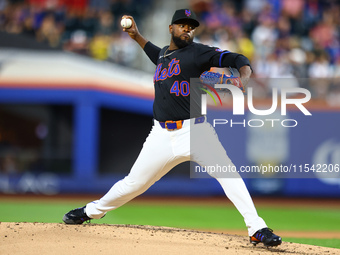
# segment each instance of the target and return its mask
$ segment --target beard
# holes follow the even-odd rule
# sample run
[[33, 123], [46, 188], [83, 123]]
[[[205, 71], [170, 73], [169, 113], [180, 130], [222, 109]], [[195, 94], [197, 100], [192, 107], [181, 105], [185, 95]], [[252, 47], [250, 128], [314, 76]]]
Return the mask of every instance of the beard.
[[183, 40], [179, 37], [175, 36], [173, 32], [172, 33], [172, 39], [175, 44], [179, 49], [182, 48], [183, 48], [189, 45], [193, 42], [193, 38], [189, 38], [188, 40]]

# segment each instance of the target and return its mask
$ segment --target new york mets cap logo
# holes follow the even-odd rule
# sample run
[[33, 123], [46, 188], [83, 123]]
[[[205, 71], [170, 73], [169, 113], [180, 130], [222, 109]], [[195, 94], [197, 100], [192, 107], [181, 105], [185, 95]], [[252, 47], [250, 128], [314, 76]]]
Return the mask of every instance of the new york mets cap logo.
[[192, 16], [191, 15], [191, 11], [189, 10], [185, 10], [185, 15], [188, 17]]

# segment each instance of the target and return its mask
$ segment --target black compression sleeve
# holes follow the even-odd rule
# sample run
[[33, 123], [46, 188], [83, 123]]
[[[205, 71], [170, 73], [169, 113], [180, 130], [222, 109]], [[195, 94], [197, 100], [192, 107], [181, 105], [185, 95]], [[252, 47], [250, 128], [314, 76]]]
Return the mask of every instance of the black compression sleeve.
[[251, 66], [249, 61], [248, 58], [240, 54], [236, 53], [228, 53], [224, 55], [222, 59], [222, 67], [230, 67], [237, 68], [237, 70], [246, 65]]
[[152, 62], [156, 65], [157, 63], [158, 57], [161, 50], [161, 49], [153, 44], [149, 41], [148, 41], [144, 47], [144, 51]]
[[237, 68], [238, 71], [241, 67], [242, 67], [246, 65], [250, 66], [251, 70], [252, 70], [252, 69], [249, 59], [243, 55], [239, 54], [238, 58], [237, 56], [235, 60], [235, 64]]

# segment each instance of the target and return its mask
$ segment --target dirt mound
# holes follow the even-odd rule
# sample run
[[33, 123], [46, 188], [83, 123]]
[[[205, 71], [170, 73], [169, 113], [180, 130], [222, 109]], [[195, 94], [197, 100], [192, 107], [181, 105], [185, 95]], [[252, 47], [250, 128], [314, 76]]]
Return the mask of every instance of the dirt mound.
[[131, 254], [135, 255], [170, 254], [234, 254], [251, 255], [260, 254], [340, 254], [339, 249], [326, 248], [322, 247], [284, 242], [281, 246], [268, 249], [261, 244], [254, 247], [249, 242], [248, 237], [244, 236], [230, 235], [226, 234], [202, 232], [190, 230], [148, 226], [83, 224], [85, 225], [68, 225], [53, 223], [16, 223], [0, 222], [0, 240], [1, 254], [23, 254], [27, 255], [32, 254], [71, 254], [75, 255], [79, 254], [83, 255], [90, 254]]

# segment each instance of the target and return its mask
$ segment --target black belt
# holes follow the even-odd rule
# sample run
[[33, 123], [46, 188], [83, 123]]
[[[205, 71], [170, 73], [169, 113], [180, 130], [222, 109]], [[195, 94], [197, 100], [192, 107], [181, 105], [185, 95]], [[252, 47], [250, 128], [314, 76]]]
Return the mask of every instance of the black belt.
[[[166, 129], [170, 131], [181, 129], [184, 121], [185, 120], [171, 121], [172, 120], [164, 122], [159, 122], [159, 123], [161, 127]], [[203, 123], [205, 120], [205, 116], [203, 116], [195, 118], [194, 124], [196, 124]]]

